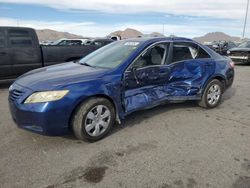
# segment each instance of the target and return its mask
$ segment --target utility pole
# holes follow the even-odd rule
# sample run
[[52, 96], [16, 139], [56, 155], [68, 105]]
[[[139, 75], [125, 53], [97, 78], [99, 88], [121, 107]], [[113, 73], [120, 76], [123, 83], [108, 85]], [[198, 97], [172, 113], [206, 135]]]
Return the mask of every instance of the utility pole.
[[249, 4], [249, 0], [247, 0], [247, 4], [245, 18], [243, 31], [242, 38], [243, 40], [245, 36], [245, 31], [247, 22], [248, 12]]

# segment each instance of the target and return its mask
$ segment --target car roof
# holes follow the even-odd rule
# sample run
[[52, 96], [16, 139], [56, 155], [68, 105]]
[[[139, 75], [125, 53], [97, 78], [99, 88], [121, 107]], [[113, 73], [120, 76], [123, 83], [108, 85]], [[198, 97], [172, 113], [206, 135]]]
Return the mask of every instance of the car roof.
[[146, 42], [150, 42], [148, 43], [152, 42], [171, 41], [181, 41], [185, 42], [185, 41], [189, 42], [194, 40], [182, 37], [140, 37], [142, 38], [138, 38], [124, 39], [127, 41], [131, 41]]
[[133, 42], [141, 42], [145, 44], [150, 44], [158, 42], [179, 42], [177, 41], [184, 42], [192, 42], [202, 47], [211, 57], [215, 59], [219, 59], [224, 58], [221, 55], [215, 52], [211, 49], [210, 48], [195, 41], [194, 40], [182, 37], [154, 37], [150, 38], [144, 37], [143, 38], [139, 38], [127, 39], [124, 41]]

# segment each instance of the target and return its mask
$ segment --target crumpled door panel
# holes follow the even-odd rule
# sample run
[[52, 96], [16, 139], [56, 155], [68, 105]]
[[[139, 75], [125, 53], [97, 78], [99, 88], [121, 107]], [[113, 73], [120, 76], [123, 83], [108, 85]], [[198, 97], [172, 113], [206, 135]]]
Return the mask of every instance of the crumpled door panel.
[[125, 92], [125, 107], [127, 112], [136, 110], [137, 109], [149, 107], [155, 104], [160, 100], [163, 100], [166, 96], [163, 86], [146, 86], [139, 89], [134, 89], [130, 90], [127, 92]]
[[139, 84], [137, 86], [133, 85], [133, 88], [128, 89], [130, 84], [128, 83], [125, 93], [125, 101], [124, 103], [126, 111], [127, 112], [142, 108], [149, 108], [161, 102], [165, 102], [167, 100], [191, 100], [198, 99], [201, 95], [201, 90], [203, 85], [213, 71], [207, 70], [205, 61], [191, 60], [189, 61], [181, 62], [177, 63], [167, 66], [158, 67], [158, 77], [154, 71], [154, 74], [147, 74], [153, 70], [148, 70], [144, 72], [140, 72], [137, 76], [139, 80]]

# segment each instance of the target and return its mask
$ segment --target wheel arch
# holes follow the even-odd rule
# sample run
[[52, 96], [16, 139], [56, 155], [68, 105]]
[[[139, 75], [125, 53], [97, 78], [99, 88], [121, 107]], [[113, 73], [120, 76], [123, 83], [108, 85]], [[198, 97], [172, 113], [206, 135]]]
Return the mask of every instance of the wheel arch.
[[68, 124], [70, 129], [72, 125], [72, 119], [74, 114], [80, 106], [80, 105], [88, 100], [92, 99], [93, 98], [104, 98], [108, 100], [114, 107], [115, 112], [116, 116], [116, 120], [119, 124], [121, 123], [120, 118], [118, 113], [118, 109], [114, 101], [110, 96], [103, 94], [95, 94], [97, 95], [93, 95], [85, 98], [79, 101], [74, 107], [70, 115], [69, 121]]
[[205, 89], [210, 82], [215, 79], [219, 80], [223, 85], [223, 93], [225, 91], [226, 85], [226, 79], [223, 75], [219, 74], [215, 74], [217, 75], [214, 75], [208, 79], [205, 83], [203, 89], [202, 94], [203, 96], [203, 94], [205, 90]]

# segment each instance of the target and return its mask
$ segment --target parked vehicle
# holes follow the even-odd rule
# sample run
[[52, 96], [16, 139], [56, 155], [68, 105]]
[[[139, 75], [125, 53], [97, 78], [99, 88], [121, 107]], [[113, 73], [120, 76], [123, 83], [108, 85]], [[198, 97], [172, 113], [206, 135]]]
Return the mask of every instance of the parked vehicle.
[[212, 49], [216, 52], [222, 55], [227, 55], [227, 51], [230, 49], [235, 48], [237, 46], [234, 42], [230, 41], [214, 41], [210, 43], [204, 43], [204, 45], [205, 45]]
[[46, 41], [42, 41], [41, 40], [40, 45], [50, 45], [54, 43], [54, 41], [44, 40]]
[[49, 45], [67, 46], [73, 46], [77, 45], [77, 46], [81, 45], [85, 45], [86, 43], [89, 39], [90, 38], [85, 38], [81, 39], [62, 39], [55, 41]]
[[50, 65], [71, 61], [79, 59], [83, 57], [104, 45], [103, 43], [97, 45], [71, 46], [40, 46], [35, 30], [30, 28], [12, 27], [0, 27], [0, 80], [13, 79], [28, 71], [38, 68]]
[[189, 100], [196, 101], [204, 108], [214, 108], [220, 103], [223, 92], [233, 83], [234, 75], [234, 71], [233, 64], [231, 60], [216, 53], [212, 50], [189, 39], [181, 38], [142, 38], [118, 41], [101, 48], [85, 57], [79, 61], [62, 64], [39, 69], [29, 72], [17, 79], [9, 89], [9, 103], [10, 109], [13, 119], [19, 127], [41, 134], [52, 135], [64, 134], [72, 130], [77, 138], [94, 141], [103, 138], [111, 129], [115, 121], [119, 122], [129, 114], [135, 111], [151, 108], [164, 103], [185, 101]]
[[115, 41], [113, 39], [105, 38], [97, 38], [95, 39], [91, 39], [87, 41], [86, 41], [85, 45], [93, 45], [100, 46], [101, 47], [111, 43]]
[[228, 56], [236, 63], [239, 64], [250, 64], [250, 41], [245, 41], [247, 42], [244, 42], [237, 47], [235, 48], [233, 48], [227, 51]]

